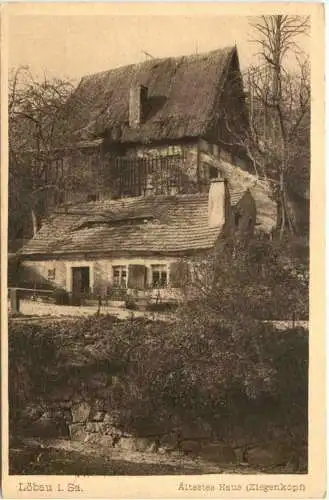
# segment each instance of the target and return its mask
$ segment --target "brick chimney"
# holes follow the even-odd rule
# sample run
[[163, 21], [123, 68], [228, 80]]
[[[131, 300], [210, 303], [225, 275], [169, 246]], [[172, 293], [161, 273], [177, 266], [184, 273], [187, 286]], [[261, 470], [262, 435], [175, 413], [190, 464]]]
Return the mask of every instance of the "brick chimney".
[[134, 85], [130, 88], [129, 101], [129, 126], [132, 128], [137, 128], [142, 122], [145, 116], [145, 107], [147, 99], [147, 94], [148, 90], [145, 86], [139, 85]]
[[228, 194], [225, 179], [216, 178], [212, 180], [210, 185], [208, 199], [208, 223], [209, 227], [218, 227], [223, 226], [226, 220], [227, 210], [227, 196]]

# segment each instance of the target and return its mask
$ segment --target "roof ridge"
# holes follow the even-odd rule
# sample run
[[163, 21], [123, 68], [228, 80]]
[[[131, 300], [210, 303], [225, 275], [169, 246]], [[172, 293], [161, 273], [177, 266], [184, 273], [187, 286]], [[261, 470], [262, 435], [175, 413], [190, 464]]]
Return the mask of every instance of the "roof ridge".
[[[138, 203], [138, 201], [142, 201], [146, 203], [150, 203], [166, 201], [172, 201], [175, 199], [179, 200], [186, 199], [200, 199], [208, 197], [208, 193], [181, 193], [173, 195], [157, 195], [128, 197], [124, 198], [114, 199], [106, 199], [102, 200], [94, 201], [79, 202], [75, 204], [71, 204], [67, 207], [63, 206], [63, 205], [54, 210], [53, 214], [59, 215], [64, 214], [69, 214], [76, 210], [83, 210], [86, 208], [93, 210], [97, 208], [105, 208], [106, 206], [110, 207], [116, 205], [121, 205], [123, 206], [131, 204]], [[94, 211], [91, 215], [97, 215]]]
[[197, 53], [184, 54], [176, 56], [171, 56], [155, 58], [149, 59], [150, 60], [136, 62], [113, 67], [108, 69], [93, 73], [86, 74], [80, 79], [80, 83], [84, 80], [94, 77], [103, 77], [113, 71], [131, 68], [138, 66], [150, 66], [168, 61], [186, 62], [195, 60], [202, 59], [208, 56], [226, 52], [227, 54], [231, 52], [237, 48], [233, 45], [231, 46], [226, 46], [208, 51]]

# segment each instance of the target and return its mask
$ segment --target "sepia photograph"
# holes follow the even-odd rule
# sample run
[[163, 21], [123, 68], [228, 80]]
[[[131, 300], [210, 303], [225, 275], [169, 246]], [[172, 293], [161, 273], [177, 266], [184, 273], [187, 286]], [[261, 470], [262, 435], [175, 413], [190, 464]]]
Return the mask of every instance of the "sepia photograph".
[[[21, 476], [16, 488], [16, 496], [52, 494], [54, 486], [33, 476], [179, 476], [177, 490], [190, 491], [190, 475], [259, 475], [296, 475], [289, 491], [305, 496], [305, 479], [309, 472], [309, 379], [311, 140], [312, 17], [308, 12], [240, 11], [199, 15], [165, 12], [136, 15], [113, 9], [106, 16], [90, 9], [82, 15], [64, 3], [58, 15], [13, 7], [7, 18], [8, 195], [6, 312], [8, 321], [8, 476]], [[83, 491], [77, 482], [68, 482], [57, 492], [78, 495]], [[232, 491], [228, 481], [217, 492]], [[282, 491], [272, 478], [274, 492]]]

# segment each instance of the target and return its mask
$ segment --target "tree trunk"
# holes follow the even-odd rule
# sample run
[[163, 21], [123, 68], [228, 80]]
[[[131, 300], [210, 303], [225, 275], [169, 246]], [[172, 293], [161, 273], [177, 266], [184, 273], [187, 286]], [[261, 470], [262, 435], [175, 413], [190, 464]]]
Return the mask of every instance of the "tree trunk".
[[280, 182], [278, 202], [279, 204], [279, 211], [280, 215], [278, 223], [279, 223], [279, 239], [282, 240], [286, 231], [287, 231], [291, 234], [295, 233], [294, 232], [294, 225], [289, 214], [288, 205], [287, 195], [284, 176], [284, 172], [285, 171], [281, 170], [280, 175]]
[[34, 237], [37, 233], [38, 229], [38, 220], [37, 215], [34, 208], [32, 208], [31, 211], [32, 225], [33, 235]]
[[280, 215], [280, 222], [279, 235], [279, 239], [282, 240], [284, 235], [284, 232], [286, 224], [286, 215], [284, 199], [284, 178], [283, 171], [281, 171], [280, 174], [280, 184], [279, 193]]

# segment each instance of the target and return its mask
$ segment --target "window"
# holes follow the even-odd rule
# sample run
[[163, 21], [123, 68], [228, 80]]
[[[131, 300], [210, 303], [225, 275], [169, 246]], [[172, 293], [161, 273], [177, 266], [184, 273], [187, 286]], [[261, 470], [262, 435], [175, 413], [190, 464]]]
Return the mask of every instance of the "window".
[[153, 265], [151, 266], [152, 274], [152, 287], [155, 288], [165, 288], [167, 285], [168, 274], [167, 271], [167, 266], [165, 265]]
[[55, 279], [55, 268], [49, 268], [48, 271], [48, 279], [53, 280]]
[[113, 269], [113, 285], [117, 287], [126, 288], [127, 286], [127, 270], [126, 266], [113, 266], [112, 271]]
[[218, 171], [216, 167], [214, 167], [210, 166], [209, 169], [209, 178], [212, 179], [218, 178]]

